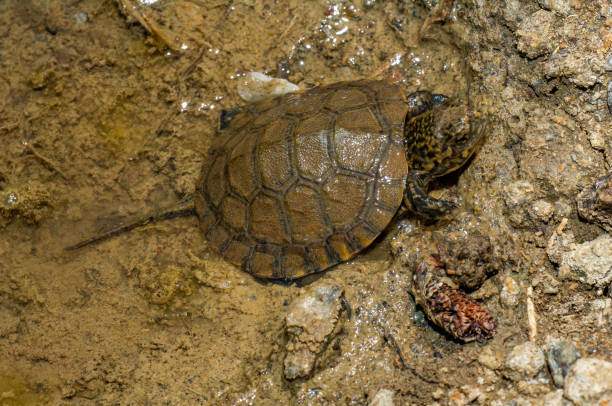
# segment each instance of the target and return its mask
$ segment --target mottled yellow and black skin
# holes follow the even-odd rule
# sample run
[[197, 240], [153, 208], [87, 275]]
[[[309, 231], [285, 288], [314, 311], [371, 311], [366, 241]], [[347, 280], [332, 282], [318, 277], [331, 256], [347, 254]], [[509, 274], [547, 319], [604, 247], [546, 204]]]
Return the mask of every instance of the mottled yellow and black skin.
[[469, 159], [482, 143], [485, 134], [486, 122], [480, 113], [472, 110], [467, 104], [459, 100], [446, 100], [407, 120], [404, 131], [406, 155], [409, 162], [410, 170], [407, 180], [404, 203], [413, 211], [421, 215], [432, 218], [446, 217], [456, 206], [454, 202], [435, 199], [427, 195], [427, 185], [433, 178], [441, 176], [460, 168]]

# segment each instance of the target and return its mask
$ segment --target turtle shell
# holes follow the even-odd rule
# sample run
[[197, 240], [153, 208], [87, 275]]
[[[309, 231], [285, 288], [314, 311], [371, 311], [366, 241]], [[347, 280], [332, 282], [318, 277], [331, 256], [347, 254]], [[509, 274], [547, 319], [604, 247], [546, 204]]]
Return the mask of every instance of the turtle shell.
[[387, 226], [401, 205], [409, 166], [404, 149], [403, 134], [406, 117], [421, 112], [424, 107], [405, 95], [400, 87], [381, 81], [351, 81], [315, 88], [262, 101], [237, 110], [217, 139], [218, 146], [211, 148], [196, 191], [196, 208], [201, 227], [210, 245], [220, 252], [225, 259], [257, 277], [266, 278], [293, 279], [324, 270], [350, 258], [369, 245]]

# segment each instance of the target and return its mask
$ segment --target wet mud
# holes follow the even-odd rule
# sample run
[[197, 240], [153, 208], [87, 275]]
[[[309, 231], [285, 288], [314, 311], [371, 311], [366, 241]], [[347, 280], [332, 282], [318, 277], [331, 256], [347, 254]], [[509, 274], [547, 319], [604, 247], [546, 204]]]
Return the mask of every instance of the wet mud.
[[[612, 7], [606, 0], [468, 1], [352, 1], [111, 1], [0, 1], [0, 404], [272, 405], [277, 404], [334, 405], [463, 405], [589, 405], [612, 400], [612, 388], [604, 384], [612, 372], [612, 315], [609, 175], [612, 163], [612, 120], [609, 89], [612, 82]], [[238, 270], [210, 250], [194, 216], [159, 222], [79, 250], [67, 251], [63, 248], [129, 220], [166, 208], [193, 194], [208, 149], [217, 133], [219, 112], [242, 104], [237, 83], [253, 70], [287, 80], [303, 88], [345, 80], [373, 77], [403, 84], [409, 92], [421, 89], [467, 99], [489, 117], [488, 139], [466, 167], [435, 181], [431, 194], [460, 202], [453, 220], [431, 223], [404, 212], [374, 244], [354, 259], [321, 274], [286, 283], [264, 282]], [[483, 342], [460, 343], [429, 322], [410, 294], [414, 267], [425, 251], [444, 263], [439, 276], [487, 308], [496, 320], [496, 335]], [[308, 294], [326, 289], [333, 293], [323, 310], [321, 337], [312, 318], [295, 316], [298, 304], [308, 302]], [[603, 385], [578, 385], [603, 378]]]

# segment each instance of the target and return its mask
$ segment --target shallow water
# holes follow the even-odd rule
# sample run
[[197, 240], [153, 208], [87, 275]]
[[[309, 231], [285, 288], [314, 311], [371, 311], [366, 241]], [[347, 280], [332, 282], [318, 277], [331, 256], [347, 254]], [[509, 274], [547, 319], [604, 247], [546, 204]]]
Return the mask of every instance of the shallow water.
[[[437, 183], [436, 194], [450, 188], [462, 198], [462, 209], [480, 215], [482, 232], [518, 241], [511, 251], [501, 247], [499, 257], [522, 256], [515, 270], [503, 268], [480, 294], [499, 321], [498, 335], [488, 345], [500, 354], [528, 337], [523, 293], [517, 306], [506, 308], [497, 300], [505, 277], [517, 279], [522, 293], [540, 269], [555, 274], [542, 251], [542, 240], [554, 230], [553, 223], [524, 229], [507, 226], [509, 214], [500, 198], [504, 185], [521, 174], [511, 156], [523, 153], [501, 123], [510, 122], [512, 100], [498, 98], [503, 85], [523, 93], [525, 82], [484, 80], [482, 64], [492, 71], [506, 53], [516, 52], [512, 44], [483, 51], [490, 23], [479, 22], [482, 33], [476, 35], [472, 19], [475, 5], [469, 2], [456, 6], [445, 25], [433, 25], [421, 42], [415, 38], [429, 12], [420, 2], [346, 1], [169, 1], [128, 11], [121, 7], [137, 2], [89, 1], [3, 1], [0, 6], [0, 139], [0, 310], [0, 399], [1, 404], [367, 404], [381, 387], [393, 390], [397, 404], [428, 404], [465, 385], [480, 385], [485, 405], [508, 382], [476, 361], [484, 345], [455, 343], [425, 321], [407, 291], [409, 275], [393, 257], [389, 245], [394, 237], [422, 225], [411, 216], [393, 223], [387, 233], [362, 255], [325, 273], [289, 284], [264, 283], [228, 264], [208, 249], [194, 216], [160, 223], [69, 253], [62, 248], [119, 223], [170, 206], [193, 192], [205, 155], [217, 128], [218, 111], [245, 103], [239, 98], [235, 83], [248, 71], [260, 71], [305, 87], [374, 75], [416, 89], [467, 97], [494, 116], [490, 138], [468, 168]], [[311, 378], [289, 382], [283, 378], [284, 320], [289, 304], [309, 285], [321, 280], [340, 285], [354, 315], [330, 343]], [[584, 353], [611, 359], [610, 333], [590, 318], [589, 304], [599, 293], [566, 280], [552, 298], [536, 290], [540, 343], [547, 334], [572, 337]], [[575, 233], [586, 241], [602, 232], [597, 227], [579, 222], [574, 211], [570, 216]], [[583, 92], [562, 81], [557, 85], [567, 97]], [[530, 94], [544, 107], [560, 96]], [[604, 171], [603, 155], [593, 151], [594, 171]], [[529, 66], [514, 64], [512, 76], [530, 75]], [[531, 120], [547, 120], [547, 111], [532, 113]], [[557, 190], [548, 194], [553, 201], [564, 194]], [[549, 381], [537, 390], [553, 390]], [[575, 184], [586, 185], [588, 179], [579, 178]], [[535, 398], [542, 392], [522, 393]]]

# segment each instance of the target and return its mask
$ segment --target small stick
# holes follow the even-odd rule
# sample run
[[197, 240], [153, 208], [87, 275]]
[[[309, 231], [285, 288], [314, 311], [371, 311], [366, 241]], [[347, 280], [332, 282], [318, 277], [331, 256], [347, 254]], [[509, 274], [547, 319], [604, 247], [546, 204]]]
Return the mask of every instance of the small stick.
[[298, 18], [298, 14], [294, 15], [286, 29], [283, 31], [279, 37], [277, 42], [280, 42], [288, 33], [293, 27], [295, 24]]
[[426, 378], [421, 374], [414, 368], [409, 365], [398, 343], [393, 335], [383, 326], [381, 326], [383, 331], [383, 335], [386, 340], [392, 344], [394, 348], [397, 353], [403, 367], [403, 368], [408, 370], [420, 379], [428, 383], [436, 384], [445, 383], [432, 379]]
[[409, 366], [399, 345], [392, 334], [384, 328], [384, 332], [385, 338], [393, 344], [394, 348], [396, 351], [402, 364], [405, 369], [410, 369]]
[[59, 165], [52, 160], [46, 157], [36, 150], [33, 146], [28, 143], [27, 145], [26, 143], [26, 149], [30, 152], [38, 159], [44, 163], [47, 166], [58, 173], [66, 180], [68, 179], [67, 175], [59, 168]]
[[547, 252], [552, 246], [557, 236], [558, 235], [562, 233], [568, 221], [568, 219], [567, 218], [563, 218], [560, 223], [558, 227], [554, 230], [550, 238], [549, 239], [547, 246]]
[[422, 25], [417, 35], [417, 42], [420, 43], [432, 26], [437, 23], [445, 21], [448, 16], [451, 12], [453, 7], [454, 0], [442, 0], [434, 10], [430, 14], [426, 19]]
[[[384, 72], [385, 72], [391, 67], [392, 61], [388, 60], [373, 73], [369, 76], [368, 75], [368, 79], [374, 79], [379, 75]], [[403, 58], [407, 51], [402, 51], [400, 52], [395, 54], [393, 58], [394, 59], [399, 59]]]
[[206, 49], [209, 49], [213, 47], [208, 44], [208, 43], [204, 41], [205, 42], [202, 47], [200, 52], [193, 62], [183, 71], [180, 77], [181, 79], [186, 77], [196, 66], [202, 59], [204, 54], [205, 54]]
[[529, 330], [529, 340], [534, 343], [537, 335], [537, 324], [535, 307], [532, 299], [533, 293], [533, 289], [530, 285], [527, 289], [527, 300], [526, 298], [527, 306], [527, 315]]
[[175, 103], [175, 109], [171, 109], [169, 113], [161, 121], [151, 136], [149, 136], [145, 142], [145, 145], [149, 143], [153, 138], [158, 137], [172, 118], [178, 114], [178, 106], [181, 101], [182, 90], [181, 86], [184, 79], [197, 65], [202, 59], [205, 53], [206, 49], [212, 48], [207, 42], [202, 47], [198, 55], [194, 60], [179, 76], [178, 80], [178, 84], [177, 99]]
[[294, 16], [287, 27], [279, 36], [275, 42], [275, 44], [271, 46], [267, 49], [264, 51], [264, 55], [268, 55], [269, 52], [278, 47], [281, 42], [291, 29], [296, 22], [298, 17], [299, 16], [295, 15]]

